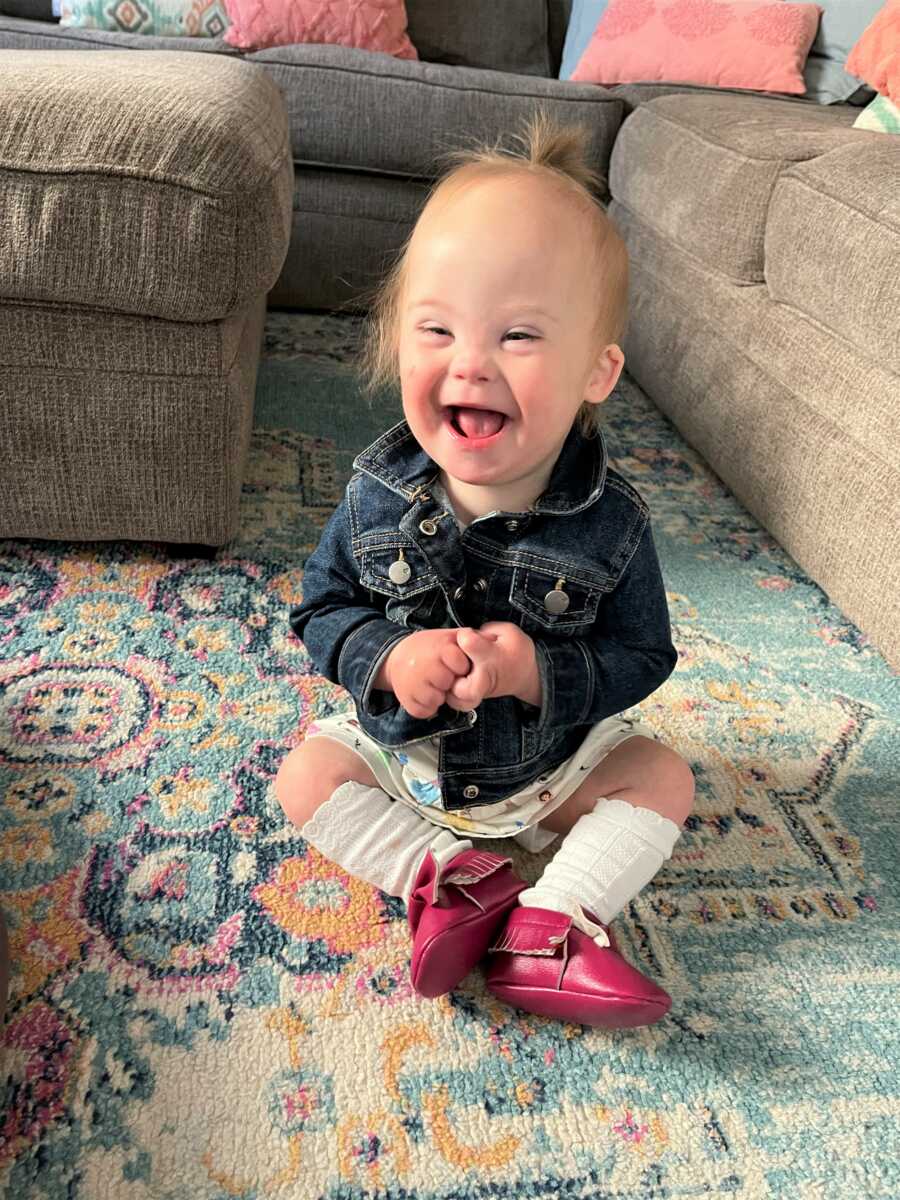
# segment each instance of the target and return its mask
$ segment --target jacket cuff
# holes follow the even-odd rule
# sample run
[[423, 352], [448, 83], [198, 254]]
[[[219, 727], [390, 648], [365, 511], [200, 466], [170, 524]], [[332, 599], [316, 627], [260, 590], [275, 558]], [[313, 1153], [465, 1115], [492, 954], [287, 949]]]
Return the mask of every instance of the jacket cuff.
[[359, 627], [347, 640], [342, 648], [338, 664], [339, 681], [356, 701], [357, 717], [363, 729], [383, 747], [397, 747], [414, 740], [467, 729], [474, 723], [474, 716], [443, 705], [433, 717], [425, 719], [413, 717], [402, 708], [393, 693], [374, 688], [373, 684], [385, 659], [397, 643], [409, 635], [410, 631], [386, 619], [376, 618]]
[[541, 707], [535, 724], [538, 732], [562, 729], [585, 724], [592, 706], [592, 697], [595, 684], [595, 673], [589, 656], [583, 648], [580, 639], [553, 641], [536, 640], [537, 662], [542, 690]]
[[374, 618], [358, 627], [346, 640], [341, 650], [337, 666], [339, 682], [354, 698], [359, 713], [366, 713], [373, 716], [390, 710], [397, 702], [391, 694], [374, 689], [373, 685], [382, 664], [395, 645], [408, 635], [408, 630], [384, 618]]

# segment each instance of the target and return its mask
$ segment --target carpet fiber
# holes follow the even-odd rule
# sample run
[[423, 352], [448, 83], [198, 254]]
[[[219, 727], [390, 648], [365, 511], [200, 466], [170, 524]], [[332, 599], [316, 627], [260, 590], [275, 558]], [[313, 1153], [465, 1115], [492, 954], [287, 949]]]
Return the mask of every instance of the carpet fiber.
[[[482, 1200], [703, 1197], [879, 1200], [900, 1195], [898, 1070], [898, 683], [880, 655], [733, 498], [633, 384], [625, 381], [606, 407], [610, 454], [650, 503], [680, 661], [673, 676], [640, 706], [648, 723], [694, 767], [697, 806], [666, 868], [615, 923], [623, 952], [673, 994], [672, 1014], [652, 1028], [607, 1032], [531, 1017], [496, 1002], [476, 970], [449, 996], [426, 1002], [410, 991], [404, 904], [342, 874], [286, 826], [270, 786], [281, 758], [313, 718], [346, 705], [346, 694], [317, 675], [286, 622], [301, 587], [301, 565], [345, 484], [353, 455], [397, 414], [390, 400], [366, 405], [344, 363], [357, 337], [354, 319], [270, 313], [240, 538], [212, 561], [172, 559], [160, 546], [0, 543], [0, 897], [10, 930], [13, 969], [1, 1058], [0, 1194], [15, 1200]], [[548, 859], [499, 842], [531, 881]]]

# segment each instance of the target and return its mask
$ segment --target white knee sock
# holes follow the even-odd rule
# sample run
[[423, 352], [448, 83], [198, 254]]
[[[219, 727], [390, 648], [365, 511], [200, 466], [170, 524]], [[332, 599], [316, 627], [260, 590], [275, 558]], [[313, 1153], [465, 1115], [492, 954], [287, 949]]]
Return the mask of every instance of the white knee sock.
[[431, 849], [441, 868], [459, 853], [472, 848], [472, 842], [432, 823], [402, 802], [391, 799], [383, 790], [350, 780], [337, 788], [300, 829], [301, 835], [325, 856], [355, 877], [362, 879], [389, 894], [408, 900], [417, 872], [427, 849]]
[[576, 927], [594, 937], [600, 946], [609, 944], [605, 934], [582, 910], [590, 910], [605, 926], [650, 881], [670, 855], [681, 831], [676, 823], [652, 810], [636, 806], [617, 798], [599, 798], [595, 809], [579, 818], [534, 887], [519, 893], [519, 905], [549, 908], [572, 916]]

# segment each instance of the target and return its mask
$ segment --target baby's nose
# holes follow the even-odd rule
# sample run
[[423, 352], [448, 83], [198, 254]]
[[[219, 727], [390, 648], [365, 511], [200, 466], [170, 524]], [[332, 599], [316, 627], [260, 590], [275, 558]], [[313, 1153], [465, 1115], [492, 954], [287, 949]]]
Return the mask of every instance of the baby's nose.
[[483, 383], [490, 382], [495, 376], [495, 368], [489, 355], [476, 349], [468, 349], [460, 352], [454, 360], [452, 368], [453, 377], [462, 381], [470, 383]]

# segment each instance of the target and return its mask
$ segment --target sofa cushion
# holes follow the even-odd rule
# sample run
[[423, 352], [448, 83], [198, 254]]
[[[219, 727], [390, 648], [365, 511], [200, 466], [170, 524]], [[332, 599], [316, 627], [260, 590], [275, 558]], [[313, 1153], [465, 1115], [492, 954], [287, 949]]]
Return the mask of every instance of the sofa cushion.
[[548, 12], [545, 0], [488, 0], [406, 0], [409, 36], [422, 60], [466, 67], [548, 77], [552, 74], [548, 33]]
[[624, 113], [624, 102], [591, 85], [581, 86], [559, 81], [422, 62], [409, 62], [342, 47], [302, 45], [267, 49], [247, 56], [247, 60], [264, 66], [284, 94], [288, 109], [294, 158], [298, 164], [393, 174], [414, 178], [434, 177], [439, 154], [481, 138], [491, 140], [514, 131], [539, 103], [560, 121], [582, 121], [591, 132], [590, 154], [598, 171], [606, 172], [610, 151]]
[[293, 229], [288, 255], [270, 297], [271, 306], [309, 309], [367, 308], [374, 292], [414, 224], [429, 192], [427, 185], [399, 177], [298, 167], [295, 174]]
[[854, 143], [795, 166], [780, 175], [772, 195], [765, 235], [765, 277], [772, 298], [797, 308], [900, 374], [900, 341], [897, 336], [900, 289], [900, 143], [878, 134], [858, 132]]
[[253, 296], [266, 292], [277, 277], [289, 240], [292, 175], [285, 110], [277, 90], [261, 69], [218, 55], [185, 56], [163, 52], [52, 52], [30, 55], [0, 50], [0, 297], [68, 303], [187, 321], [214, 320], [240, 311]]
[[667, 95], [640, 106], [626, 119], [614, 147], [610, 168], [610, 190], [617, 201], [652, 228], [707, 264], [739, 282], [763, 282], [765, 221], [771, 192], [782, 170], [796, 162], [810, 159], [858, 139], [860, 134], [851, 127], [857, 111], [846, 107], [827, 107], [753, 96]]
[[124, 539], [223, 544], [237, 533], [238, 509], [251, 431], [255, 382], [265, 315], [265, 296], [259, 296], [242, 312], [220, 322], [192, 323], [159, 321], [71, 306], [28, 305], [0, 300], [0, 474], [0, 537], [101, 540]]
[[57, 19], [53, 13], [53, 0], [0, 0], [0, 13], [32, 20], [38, 20], [53, 21]]

